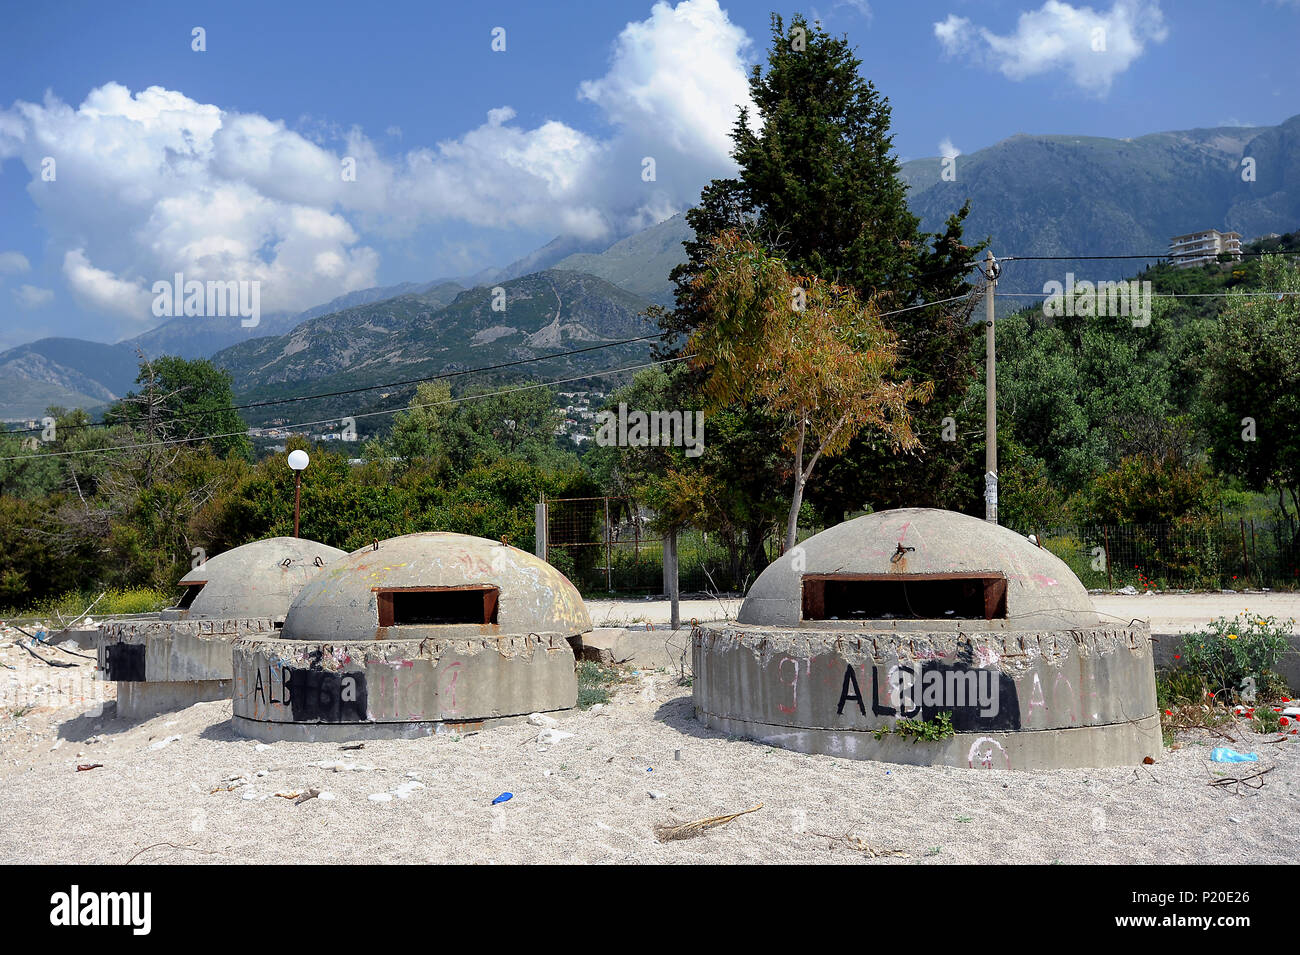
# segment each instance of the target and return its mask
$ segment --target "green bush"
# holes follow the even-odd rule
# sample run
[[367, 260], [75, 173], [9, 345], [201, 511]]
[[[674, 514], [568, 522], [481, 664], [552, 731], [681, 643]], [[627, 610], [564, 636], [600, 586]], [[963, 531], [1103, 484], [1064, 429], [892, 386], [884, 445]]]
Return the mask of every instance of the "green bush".
[[1248, 700], [1276, 691], [1279, 682], [1275, 667], [1282, 654], [1290, 648], [1288, 638], [1296, 621], [1292, 618], [1280, 623], [1275, 618], [1243, 613], [1230, 619], [1221, 617], [1210, 623], [1206, 630], [1184, 634], [1182, 648], [1182, 662], [1188, 670], [1202, 678], [1212, 693], [1227, 691], [1229, 695], [1236, 693]]

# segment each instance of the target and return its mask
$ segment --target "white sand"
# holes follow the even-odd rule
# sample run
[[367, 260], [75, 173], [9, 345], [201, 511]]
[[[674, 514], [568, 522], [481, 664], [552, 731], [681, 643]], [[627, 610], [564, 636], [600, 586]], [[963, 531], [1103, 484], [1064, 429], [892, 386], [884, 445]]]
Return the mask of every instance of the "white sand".
[[[233, 736], [228, 702], [203, 704], [141, 723], [81, 716], [85, 702], [13, 716], [12, 696], [0, 705], [0, 863], [53, 863], [148, 863], [401, 862], [839, 862], [895, 865], [915, 862], [1292, 863], [1300, 849], [1294, 806], [1300, 787], [1300, 735], [1275, 746], [1241, 727], [1236, 748], [1260, 752], [1260, 767], [1275, 766], [1261, 791], [1241, 797], [1206, 785], [1216, 774], [1252, 772], [1208, 762], [1212, 739], [1190, 740], [1149, 767], [1032, 773], [921, 768], [794, 754], [713, 733], [691, 719], [690, 692], [659, 673], [631, 677], [604, 711], [560, 714], [558, 728], [574, 736], [544, 748], [534, 741], [540, 729], [523, 723], [494, 727], [472, 736], [367, 743], [360, 751], [341, 751], [338, 744], [277, 743], [267, 747]], [[661, 844], [653, 836], [653, 825], [735, 812], [762, 803], [765, 808], [695, 839]], [[33, 683], [51, 680], [51, 670], [12, 647], [0, 659], [20, 669], [0, 674]], [[903, 849], [908, 858], [873, 858], [816, 833], [855, 836], [879, 847]], [[311, 787], [336, 795], [299, 804], [270, 794]], [[238, 774], [251, 778], [247, 786], [211, 793]], [[348, 762], [357, 768], [337, 773], [313, 763]], [[509, 803], [490, 804], [504, 790], [516, 794]], [[104, 767], [76, 773], [75, 764], [94, 762]]]

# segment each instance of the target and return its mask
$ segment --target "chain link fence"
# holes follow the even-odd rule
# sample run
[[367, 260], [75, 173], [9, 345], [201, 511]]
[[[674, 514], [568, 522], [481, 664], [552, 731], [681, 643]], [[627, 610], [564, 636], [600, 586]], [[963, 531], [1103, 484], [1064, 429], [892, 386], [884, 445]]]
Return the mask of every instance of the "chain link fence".
[[[653, 515], [627, 497], [589, 497], [546, 500], [546, 559], [569, 577], [584, 595], [617, 593], [644, 595], [664, 594], [663, 564], [664, 536], [651, 527]], [[712, 534], [690, 528], [677, 531], [678, 585], [682, 593], [743, 593], [753, 579], [740, 576], [735, 552]], [[768, 544], [768, 559], [776, 557], [775, 539]]]
[[1036, 535], [1041, 544], [1066, 562], [1088, 588], [1187, 589], [1295, 588], [1300, 585], [1300, 542], [1292, 525], [1284, 521], [1243, 518], [1219, 522], [1196, 524], [1081, 525], [1047, 528], [1016, 528], [1020, 533]]
[[[1080, 525], [1012, 528], [1021, 534], [1035, 534], [1042, 545], [1064, 561], [1089, 589], [1234, 589], [1253, 588], [1294, 589], [1300, 587], [1300, 539], [1293, 525], [1283, 520], [1244, 518], [1202, 523], [1170, 524]], [[569, 577], [584, 595], [656, 595], [666, 593], [663, 577], [664, 536], [652, 528], [653, 514], [628, 498], [611, 496], [547, 500], [546, 559]], [[742, 575], [735, 547], [702, 530], [690, 528], [678, 531], [678, 579], [681, 593], [745, 593], [753, 575]], [[780, 556], [780, 530], [776, 527], [764, 547], [768, 561]]]

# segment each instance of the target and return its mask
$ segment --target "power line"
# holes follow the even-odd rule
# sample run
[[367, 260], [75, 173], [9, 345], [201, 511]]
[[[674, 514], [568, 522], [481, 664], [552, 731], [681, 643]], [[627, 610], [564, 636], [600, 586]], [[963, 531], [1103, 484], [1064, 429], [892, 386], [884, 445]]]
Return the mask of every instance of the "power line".
[[[1076, 261], [1099, 260], [1146, 259], [1205, 258], [1205, 252], [1170, 253], [1166, 252], [1151, 254], [1073, 255], [1038, 256], [1022, 256], [1016, 255], [1000, 256], [998, 261]], [[1298, 255], [1300, 251], [1291, 250], [1259, 251], [1242, 250], [1231, 253], [1215, 253], [1239, 256]]]
[[[1153, 292], [1149, 294], [1154, 298], [1173, 298], [1177, 299], [1196, 298], [1240, 298], [1289, 296], [1300, 295], [1300, 292], [1288, 291], [1254, 290], [1224, 290], [1219, 292], [1197, 293], [1169, 293]], [[999, 292], [998, 296], [1032, 297], [1063, 296], [1065, 292]], [[1130, 280], [1120, 280], [1117, 284], [1124, 285]], [[1079, 291], [1076, 284], [1075, 290], [1076, 294], [1089, 294]], [[1105, 290], [1093, 290], [1097, 294], [1101, 294]]]
[[[196, 417], [348, 395], [448, 379], [498, 370], [575, 355], [597, 350], [663, 338], [662, 332], [649, 335], [603, 343], [549, 354], [445, 373], [328, 392], [290, 396], [179, 413], [160, 418], [160, 423], [170, 423]], [[1165, 253], [1149, 255], [1119, 254], [1115, 255], [1001, 256], [996, 260], [1000, 263], [1015, 261], [1078, 261], [1200, 257], [1203, 253]], [[969, 298], [970, 292], [948, 298], [909, 306], [880, 313], [884, 317]], [[976, 260], [921, 274], [915, 278], [925, 278], [957, 270], [968, 271], [982, 268]], [[77, 431], [92, 428], [112, 427], [130, 422], [99, 421], [65, 426], [63, 431]], [[1222, 293], [1153, 293], [1158, 297], [1212, 297]], [[1264, 252], [1242, 251], [1236, 254], [1256, 256], [1298, 254], [1284, 251]], [[40, 433], [44, 428], [27, 428], [1, 432], [11, 435]], [[1036, 293], [1001, 292], [1002, 295], [1013, 296], [1040, 295]]]
[[[231, 411], [236, 411], [287, 403], [342, 396], [375, 390], [448, 379], [466, 375], [503, 369], [623, 345], [660, 338], [661, 333], [641, 337], [602, 343], [571, 350], [419, 378], [415, 378], [323, 393], [287, 397], [199, 410], [173, 415], [160, 419], [163, 423]], [[129, 422], [100, 421], [66, 426], [64, 430], [79, 430], [95, 427], [110, 427]], [[40, 427], [2, 432], [6, 434], [24, 434], [40, 432]]]
[[[442, 406], [553, 386], [592, 378], [603, 377], [686, 360], [693, 356], [685, 355], [614, 369], [609, 369], [552, 381], [531, 383], [527, 385], [436, 401], [358, 414], [350, 417], [365, 418], [395, 414], [409, 410]], [[108, 447], [52, 452], [38, 452], [31, 454], [0, 457], [0, 461], [31, 460], [41, 457], [71, 456], [177, 445], [247, 434], [247, 430], [112, 446]], [[303, 428], [332, 423], [338, 420], [337, 416], [331, 418], [285, 425], [286, 429]]]
[[[324, 398], [338, 397], [382, 389], [442, 380], [560, 358], [602, 349], [662, 338], [662, 332], [650, 335], [598, 344], [581, 348], [431, 376], [409, 379], [329, 392], [279, 398], [191, 411], [159, 418], [159, 423], [171, 423], [191, 418], [221, 413]], [[881, 318], [933, 305], [940, 305], [966, 298], [966, 294], [911, 306], [881, 313]], [[77, 431], [92, 428], [113, 427], [130, 421], [99, 421], [63, 427], [63, 431]], [[0, 434], [17, 435], [38, 433], [45, 430], [39, 427], [6, 431]]]

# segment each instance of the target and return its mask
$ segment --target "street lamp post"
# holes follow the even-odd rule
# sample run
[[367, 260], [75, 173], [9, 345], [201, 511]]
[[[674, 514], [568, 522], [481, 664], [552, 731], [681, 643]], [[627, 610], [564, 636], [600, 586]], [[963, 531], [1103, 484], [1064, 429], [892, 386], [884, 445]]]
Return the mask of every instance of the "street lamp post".
[[299, 538], [299, 519], [301, 488], [301, 481], [302, 471], [309, 465], [309, 455], [304, 451], [300, 449], [291, 452], [287, 459], [288, 466], [294, 471], [295, 479], [294, 537]]

